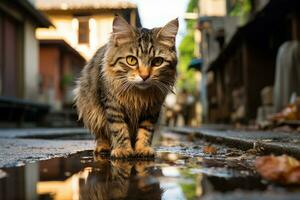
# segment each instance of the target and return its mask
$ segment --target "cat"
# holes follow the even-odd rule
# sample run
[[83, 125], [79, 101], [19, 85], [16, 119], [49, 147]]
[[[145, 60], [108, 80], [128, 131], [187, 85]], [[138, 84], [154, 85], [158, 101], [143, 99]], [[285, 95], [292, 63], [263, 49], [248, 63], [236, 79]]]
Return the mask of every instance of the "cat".
[[158, 177], [162, 176], [162, 172], [160, 168], [156, 168], [153, 163], [144, 161], [132, 162], [121, 160], [115, 160], [111, 161], [105, 158], [100, 158], [100, 160], [94, 162], [92, 167], [89, 167], [89, 170], [85, 180], [79, 181], [79, 199], [84, 200], [96, 200], [119, 199], [144, 199], [146, 200], [161, 199], [164, 191], [160, 186], [159, 178]]
[[178, 29], [178, 19], [172, 20], [163, 27], [150, 29], [142, 28], [138, 29], [130, 25], [121, 16], [116, 16], [113, 21], [113, 30], [108, 43], [98, 50], [82, 71], [75, 90], [75, 105], [79, 114], [79, 118], [83, 120], [84, 125], [95, 135], [96, 145], [94, 153], [110, 152], [111, 157], [120, 158], [125, 158], [133, 156], [148, 157], [153, 157], [155, 153], [151, 146], [151, 141], [155, 125], [158, 119], [162, 105], [166, 96], [172, 89], [175, 83], [177, 59], [175, 47], [175, 39]]

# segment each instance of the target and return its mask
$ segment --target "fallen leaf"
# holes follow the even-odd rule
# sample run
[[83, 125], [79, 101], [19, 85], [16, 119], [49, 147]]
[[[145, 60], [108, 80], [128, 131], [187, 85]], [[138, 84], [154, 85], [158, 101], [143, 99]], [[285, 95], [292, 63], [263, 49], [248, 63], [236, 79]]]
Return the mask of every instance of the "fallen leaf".
[[272, 156], [265, 156], [257, 158], [255, 162], [255, 166], [257, 170], [261, 175], [264, 178], [271, 181], [278, 182], [284, 184], [300, 184], [300, 161], [292, 157], [286, 155], [278, 156], [270, 155]]
[[7, 176], [7, 173], [4, 171], [0, 169], [0, 179], [1, 179]]
[[207, 146], [203, 147], [203, 152], [206, 154], [216, 154], [217, 153], [217, 149], [213, 146]]

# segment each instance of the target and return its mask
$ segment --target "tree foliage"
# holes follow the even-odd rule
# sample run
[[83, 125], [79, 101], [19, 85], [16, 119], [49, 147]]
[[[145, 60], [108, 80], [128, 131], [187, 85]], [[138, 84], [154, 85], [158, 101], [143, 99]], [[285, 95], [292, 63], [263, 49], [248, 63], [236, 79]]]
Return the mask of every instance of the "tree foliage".
[[[187, 23], [187, 32], [181, 43], [179, 47], [179, 73], [177, 85], [180, 89], [184, 89], [191, 92], [195, 89], [196, 85], [196, 81], [194, 76], [195, 74], [193, 70], [188, 70], [188, 66], [191, 60], [195, 57], [194, 54], [195, 49], [194, 30], [196, 21], [194, 20], [188, 20]], [[198, 0], [190, 0], [190, 1], [187, 7], [187, 12], [197, 12], [198, 4]]]
[[230, 10], [230, 15], [233, 16], [246, 17], [251, 11], [251, 0], [237, 0], [233, 3], [233, 7], [231, 11]]
[[197, 10], [198, 7], [198, 0], [190, 0], [187, 7], [187, 12], [194, 12], [196, 8]]
[[[186, 12], [191, 13], [195, 12], [196, 14], [198, 11], [198, 0], [190, 0], [188, 5], [187, 8]], [[187, 23], [187, 29], [189, 30], [193, 29], [195, 24], [195, 20], [188, 20]]]

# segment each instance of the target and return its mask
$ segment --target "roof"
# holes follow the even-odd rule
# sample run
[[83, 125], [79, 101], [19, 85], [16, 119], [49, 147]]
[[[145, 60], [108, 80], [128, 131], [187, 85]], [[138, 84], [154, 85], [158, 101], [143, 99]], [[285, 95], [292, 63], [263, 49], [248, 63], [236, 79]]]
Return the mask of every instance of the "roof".
[[247, 39], [253, 42], [259, 42], [257, 37], [261, 37], [267, 41], [268, 35], [269, 34], [279, 29], [283, 26], [286, 25], [285, 16], [290, 12], [296, 11], [300, 9], [300, 0], [270, 0], [270, 2], [260, 11], [246, 24], [238, 29], [229, 42], [214, 61], [210, 63], [206, 71], [209, 71], [221, 66], [224, 61], [229, 58], [232, 52], [236, 50], [238, 46], [242, 44], [242, 39]]
[[15, 0], [14, 3], [15, 3], [20, 7], [25, 10], [26, 14], [27, 14], [37, 23], [38, 27], [45, 28], [49, 28], [47, 27], [53, 26], [53, 25], [47, 17], [41, 12], [36, 9], [31, 3], [26, 0]]
[[81, 60], [81, 61], [86, 62], [86, 59], [75, 49], [71, 46], [65, 41], [61, 39], [41, 39], [43, 40], [39, 40], [40, 45], [45, 46], [57, 46], [63, 49], [63, 50], [71, 53]]
[[43, 10], [72, 10], [91, 9], [124, 9], [137, 8], [136, 4], [130, 2], [125, 0], [36, 0], [36, 5], [38, 9]]

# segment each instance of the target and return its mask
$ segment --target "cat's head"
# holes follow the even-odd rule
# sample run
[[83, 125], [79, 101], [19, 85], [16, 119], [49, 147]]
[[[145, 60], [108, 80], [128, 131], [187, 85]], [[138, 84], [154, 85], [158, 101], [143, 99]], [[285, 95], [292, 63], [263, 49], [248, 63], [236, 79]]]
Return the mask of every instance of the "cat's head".
[[165, 93], [173, 87], [175, 80], [177, 60], [175, 46], [175, 39], [178, 29], [178, 19], [175, 19], [166, 24], [164, 27], [149, 29], [144, 28], [138, 29], [128, 24], [125, 20], [118, 16], [116, 16], [113, 22], [113, 30], [107, 49], [105, 57], [106, 67], [102, 70], [105, 70], [112, 80], [120, 85], [120, 90], [124, 90], [124, 92], [131, 89], [146, 90], [149, 88], [155, 88]]

